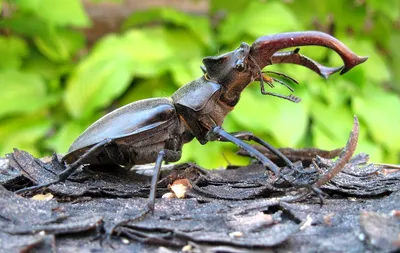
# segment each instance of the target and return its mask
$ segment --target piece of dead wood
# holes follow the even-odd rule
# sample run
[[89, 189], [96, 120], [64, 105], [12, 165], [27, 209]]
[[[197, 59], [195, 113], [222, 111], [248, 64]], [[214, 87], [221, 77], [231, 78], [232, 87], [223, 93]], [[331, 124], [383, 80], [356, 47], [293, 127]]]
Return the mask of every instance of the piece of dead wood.
[[[320, 174], [324, 182], [331, 171], [342, 171], [321, 187], [326, 192], [335, 194], [334, 198], [326, 197], [324, 206], [320, 207], [313, 195], [301, 203], [286, 203], [285, 196], [298, 189], [284, 180], [272, 185], [262, 165], [254, 164], [236, 169], [207, 171], [194, 164], [179, 164], [162, 173], [157, 193], [159, 197], [168, 191], [168, 185], [178, 182], [191, 183], [185, 192], [187, 199], [157, 199], [154, 214], [145, 216], [141, 219], [133, 219], [145, 210], [151, 177], [116, 167], [96, 168], [83, 168], [65, 181], [25, 195], [29, 197], [40, 192], [54, 194], [50, 200], [36, 200], [19, 196], [11, 192], [29, 183], [43, 183], [53, 179], [60, 170], [51, 159], [40, 160], [23, 151], [16, 150], [8, 156], [7, 161], [0, 163], [0, 181], [6, 188], [0, 186], [0, 246], [4, 249], [22, 252], [26, 249], [40, 249], [45, 246], [59, 251], [108, 251], [113, 247], [122, 252], [163, 250], [167, 252], [175, 252], [187, 247], [193, 252], [245, 252], [249, 250], [310, 252], [315, 251], [343, 251], [363, 252], [371, 247], [383, 251], [398, 250], [397, 240], [380, 236], [383, 232], [375, 233], [373, 216], [365, 216], [361, 210], [370, 210], [386, 217], [393, 210], [397, 210], [400, 199], [400, 170], [385, 173], [389, 169], [393, 170], [393, 166], [377, 165], [368, 162], [367, 156], [362, 154], [350, 158], [354, 148], [352, 137], [337, 162], [319, 156], [317, 150], [309, 167], [301, 168], [301, 160], [296, 162], [302, 170], [294, 171], [287, 168], [281, 169], [285, 176], [299, 182], [317, 182]], [[379, 231], [391, 231], [399, 234], [398, 226], [388, 228], [398, 217], [388, 222], [382, 222]], [[101, 235], [112, 233], [111, 245], [101, 243]], [[376, 243], [376, 239], [390, 241], [391, 245], [387, 247], [382, 243]]]

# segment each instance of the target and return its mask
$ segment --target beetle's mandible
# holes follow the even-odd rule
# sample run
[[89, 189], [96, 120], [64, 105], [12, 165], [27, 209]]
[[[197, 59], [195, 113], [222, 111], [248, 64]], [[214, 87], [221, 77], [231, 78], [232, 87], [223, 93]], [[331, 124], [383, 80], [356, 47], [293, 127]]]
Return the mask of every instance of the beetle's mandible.
[[[283, 63], [300, 65], [310, 69], [325, 78], [336, 72], [345, 73], [357, 65], [366, 61], [368, 57], [359, 57], [341, 42], [335, 38], [325, 33], [313, 31], [292, 32], [260, 37], [251, 46], [243, 42], [237, 50], [218, 56], [204, 58], [202, 69], [205, 75], [179, 88], [170, 98], [153, 98], [134, 102], [118, 109], [106, 115], [94, 123], [77, 138], [70, 147], [69, 151], [62, 159], [67, 165], [65, 170], [60, 174], [58, 180], [47, 184], [24, 188], [20, 192], [41, 188], [64, 180], [82, 164], [115, 164], [127, 167], [135, 165], [155, 162], [148, 207], [153, 211], [156, 187], [162, 162], [174, 162], [180, 160], [182, 145], [196, 138], [202, 144], [216, 140], [233, 142], [260, 162], [277, 176], [280, 174], [280, 169], [266, 157], [248, 144], [243, 140], [253, 140], [266, 147], [279, 156], [287, 165], [292, 166], [292, 162], [267, 143], [249, 133], [244, 132], [236, 133], [228, 133], [221, 126], [226, 116], [239, 101], [241, 92], [253, 81], [259, 81], [262, 94], [280, 97], [298, 103], [298, 98], [292, 95], [287, 96], [265, 91], [264, 82], [270, 85], [274, 82], [282, 82], [278, 79], [266, 75], [266, 73], [276, 74], [292, 79], [280, 73], [261, 71], [265, 66]], [[287, 48], [309, 45], [322, 46], [332, 49], [340, 56], [344, 63], [341, 67], [326, 67], [299, 53], [299, 48], [289, 51], [279, 51]]]

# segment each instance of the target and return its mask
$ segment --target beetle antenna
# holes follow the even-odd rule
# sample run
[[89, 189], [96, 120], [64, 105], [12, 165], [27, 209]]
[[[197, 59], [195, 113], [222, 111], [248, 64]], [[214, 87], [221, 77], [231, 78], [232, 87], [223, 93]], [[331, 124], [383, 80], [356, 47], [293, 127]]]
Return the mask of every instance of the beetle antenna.
[[290, 86], [284, 82], [278, 79], [274, 78], [272, 78], [274, 82], [277, 82], [281, 84], [291, 91], [292, 92], [294, 92], [294, 89]]
[[280, 76], [289, 80], [296, 84], [299, 84], [297, 80], [283, 73], [274, 71], [263, 71], [263, 73], [274, 74]]
[[[254, 64], [257, 68], [258, 72], [259, 79], [261, 91], [262, 90], [266, 89], [264, 87], [263, 73], [262, 70], [258, 64], [257, 63], [255, 59], [250, 55], [248, 55], [249, 58]], [[269, 83], [269, 86], [273, 85]]]
[[280, 72], [268, 71], [263, 72], [260, 67], [255, 60], [251, 55], [249, 55], [249, 59], [254, 63], [257, 68], [258, 72], [261, 92], [264, 95], [268, 95], [277, 97], [285, 99], [290, 101], [296, 103], [300, 102], [302, 100], [298, 97], [293, 95], [292, 94], [288, 96], [266, 91], [265, 88], [264, 83], [266, 83], [272, 88], [274, 88], [273, 82], [275, 81], [283, 85], [293, 92], [293, 88], [292, 88], [282, 81], [275, 78], [270, 77], [264, 74], [265, 73], [271, 73], [286, 77], [296, 83], [298, 83], [296, 80]]

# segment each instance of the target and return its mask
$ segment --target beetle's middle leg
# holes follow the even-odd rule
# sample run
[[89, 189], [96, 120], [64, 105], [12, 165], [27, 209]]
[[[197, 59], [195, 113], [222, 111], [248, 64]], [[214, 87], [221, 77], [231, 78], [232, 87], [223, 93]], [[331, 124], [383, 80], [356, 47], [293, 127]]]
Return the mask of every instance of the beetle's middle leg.
[[272, 171], [273, 171], [276, 176], [280, 176], [280, 171], [279, 167], [259, 151], [254, 148], [239, 138], [229, 133], [224, 130], [219, 126], [215, 126], [208, 134], [209, 141], [210, 140], [214, 140], [218, 139], [232, 142], [249, 153], [249, 155], [255, 158], [260, 161], [263, 165]]
[[87, 152], [80, 157], [76, 161], [69, 165], [68, 165], [66, 169], [57, 175], [58, 179], [51, 181], [51, 182], [38, 185], [24, 188], [16, 191], [17, 194], [42, 188], [61, 182], [65, 181], [74, 171], [80, 167], [80, 165], [84, 164], [85, 159], [86, 159], [106, 145], [108, 145], [114, 141], [111, 139], [104, 139], [104, 140], [91, 147]]
[[175, 151], [166, 149], [162, 149], [158, 154], [155, 165], [151, 182], [150, 195], [149, 193], [148, 208], [153, 212], [154, 210], [155, 198], [158, 180], [160, 175], [161, 167], [163, 161], [176, 161], [180, 159], [181, 157], [181, 151]]

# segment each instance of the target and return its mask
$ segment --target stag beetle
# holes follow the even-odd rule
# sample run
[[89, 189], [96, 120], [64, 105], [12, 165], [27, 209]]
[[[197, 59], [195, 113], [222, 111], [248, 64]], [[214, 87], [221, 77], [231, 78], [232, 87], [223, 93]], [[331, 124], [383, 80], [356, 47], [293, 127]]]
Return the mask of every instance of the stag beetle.
[[[290, 167], [292, 162], [277, 150], [259, 138], [250, 133], [242, 132], [229, 134], [221, 126], [224, 119], [239, 101], [241, 92], [253, 81], [259, 81], [262, 94], [280, 97], [297, 103], [300, 99], [292, 95], [286, 96], [265, 91], [264, 82], [273, 87], [274, 82], [284, 83], [278, 79], [268, 76], [267, 73], [277, 74], [295, 81], [284, 74], [268, 71], [261, 71], [265, 66], [284, 63], [300, 65], [310, 69], [325, 78], [339, 71], [343, 74], [367, 60], [367, 57], [359, 57], [340, 41], [330, 35], [316, 31], [307, 31], [303, 32], [292, 32], [260, 37], [251, 46], [243, 42], [237, 49], [219, 56], [205, 57], [201, 68], [205, 75], [181, 87], [169, 98], [152, 98], [134, 102], [115, 110], [101, 118], [84, 131], [72, 144], [68, 153], [61, 159], [67, 166], [65, 170], [58, 175], [58, 180], [45, 184], [24, 188], [17, 192], [22, 192], [47, 186], [64, 180], [81, 165], [115, 164], [127, 167], [135, 165], [155, 162], [154, 173], [151, 184], [148, 206], [152, 211], [154, 206], [156, 187], [162, 162], [174, 162], [180, 160], [182, 145], [196, 138], [202, 145], [212, 140], [230, 141], [246, 151], [278, 177], [281, 170], [265, 156], [244, 141], [252, 140], [266, 147], [281, 158]], [[300, 54], [298, 48], [291, 51], [277, 52], [283, 49], [310, 45], [323, 46], [334, 50], [344, 62], [344, 66], [334, 68], [324, 66], [315, 61]]]

